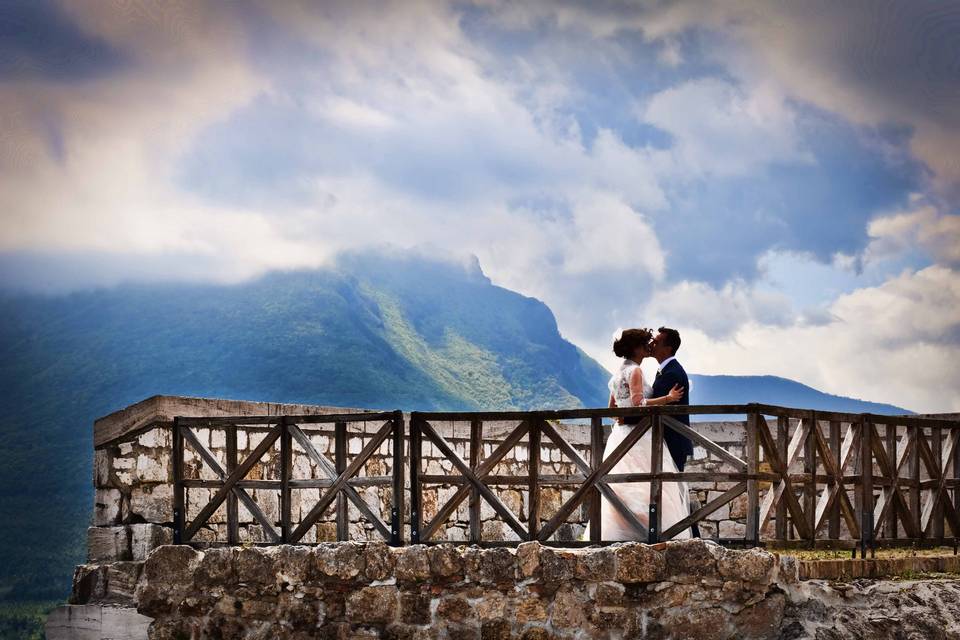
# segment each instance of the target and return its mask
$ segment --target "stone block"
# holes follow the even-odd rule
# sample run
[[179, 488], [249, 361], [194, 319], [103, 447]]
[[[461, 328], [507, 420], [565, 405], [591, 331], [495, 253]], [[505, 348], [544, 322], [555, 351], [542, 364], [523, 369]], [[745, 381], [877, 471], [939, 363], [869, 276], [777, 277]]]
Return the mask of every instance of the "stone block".
[[465, 598], [458, 596], [448, 596], [443, 598], [438, 602], [436, 610], [436, 616], [438, 620], [463, 624], [476, 618], [476, 613]]
[[107, 450], [99, 449], [94, 451], [94, 484], [95, 488], [108, 488], [110, 484], [111, 457]]
[[425, 625], [431, 623], [431, 597], [429, 593], [423, 593], [415, 592], [413, 593], [405, 592], [400, 594], [399, 598], [400, 616], [400, 621], [408, 624]]
[[434, 578], [453, 578], [460, 579], [463, 575], [463, 559], [457, 547], [453, 545], [443, 544], [434, 546], [428, 548], [427, 552], [431, 573]]
[[83, 564], [75, 567], [70, 600], [70, 604], [85, 604], [102, 601], [106, 597], [107, 589], [107, 580], [106, 565], [100, 564]]
[[142, 454], [138, 456], [136, 464], [136, 473], [137, 477], [140, 482], [172, 482], [172, 477], [170, 473], [170, 459], [169, 452], [161, 450], [161, 452], [156, 454]]
[[394, 585], [377, 585], [364, 587], [348, 596], [346, 602], [347, 618], [367, 623], [382, 624], [391, 622], [395, 619], [397, 610], [398, 590]]
[[319, 575], [346, 580], [352, 580], [363, 574], [365, 567], [365, 558], [363, 552], [363, 544], [344, 542], [343, 543], [321, 544], [314, 549], [314, 555]]
[[635, 583], [654, 582], [660, 580], [665, 576], [667, 568], [667, 562], [664, 554], [650, 546], [638, 543], [626, 543], [612, 547], [617, 560], [616, 579], [623, 583]]
[[410, 545], [399, 550], [397, 555], [395, 572], [398, 581], [407, 582], [417, 582], [424, 581], [430, 578], [431, 572], [429, 557], [426, 545]]
[[673, 575], [682, 575], [703, 576], [717, 574], [717, 558], [721, 556], [724, 550], [718, 544], [701, 539], [687, 539], [689, 540], [673, 541], [667, 543], [664, 553], [667, 566]]
[[718, 570], [724, 578], [748, 582], [768, 582], [772, 579], [773, 570], [776, 565], [775, 555], [757, 548], [743, 551], [733, 550], [726, 550], [722, 553], [717, 561]]
[[610, 549], [602, 548], [600, 549], [583, 551], [575, 554], [576, 562], [575, 570], [576, 578], [580, 580], [595, 582], [600, 582], [614, 579], [616, 574], [616, 557]]
[[540, 576], [543, 581], [549, 583], [558, 583], [570, 581], [575, 577], [578, 558], [576, 554], [572, 551], [556, 549], [549, 547], [542, 547], [540, 551]]
[[518, 562], [520, 574], [522, 578], [527, 578], [534, 577], [540, 569], [540, 553], [542, 546], [539, 542], [531, 541], [521, 543], [517, 548], [516, 555]]
[[744, 524], [734, 521], [727, 520], [719, 522], [719, 537], [726, 539], [744, 538], [746, 533], [746, 529]]
[[94, 523], [98, 526], [107, 526], [119, 523], [121, 516], [121, 507], [122, 495], [120, 491], [116, 489], [97, 489], [95, 494], [94, 517]]
[[139, 613], [132, 607], [92, 605], [65, 605], [57, 608], [48, 616], [45, 625], [46, 640], [99, 640], [106, 637], [115, 640], [146, 640], [152, 619]]
[[393, 575], [396, 562], [395, 556], [388, 545], [381, 541], [375, 541], [364, 545], [363, 553], [364, 555], [365, 575], [370, 580], [385, 580]]
[[129, 524], [129, 530], [131, 534], [130, 544], [132, 559], [139, 561], [145, 560], [152, 550], [162, 545], [173, 544], [173, 529], [155, 524], [148, 523]]
[[149, 523], [165, 523], [173, 521], [172, 505], [173, 497], [173, 489], [171, 484], [160, 484], [156, 485], [144, 485], [133, 487], [130, 498], [130, 509], [131, 515], [137, 515]]
[[129, 530], [123, 526], [111, 526], [109, 527], [90, 527], [87, 531], [87, 554], [88, 562], [112, 562], [131, 559]]
[[592, 611], [592, 603], [583, 592], [569, 588], [560, 589], [555, 595], [552, 608], [551, 621], [554, 628], [575, 630], [584, 627], [588, 617]]
[[522, 597], [516, 604], [514, 614], [517, 622], [522, 625], [530, 623], [545, 623], [549, 616], [547, 608], [549, 601], [533, 595], [530, 596]]
[[467, 579], [483, 584], [503, 584], [512, 582], [516, 579], [517, 569], [517, 560], [515, 554], [509, 549], [502, 547], [483, 549], [472, 547], [465, 551], [464, 555], [465, 567]]
[[118, 602], [126, 604], [133, 604], [134, 594], [142, 568], [142, 562], [116, 562], [106, 565], [107, 590], [104, 601], [113, 602]]
[[139, 436], [138, 441], [140, 446], [148, 448], [157, 448], [170, 449], [172, 444], [171, 430], [164, 428], [156, 428], [145, 432]]

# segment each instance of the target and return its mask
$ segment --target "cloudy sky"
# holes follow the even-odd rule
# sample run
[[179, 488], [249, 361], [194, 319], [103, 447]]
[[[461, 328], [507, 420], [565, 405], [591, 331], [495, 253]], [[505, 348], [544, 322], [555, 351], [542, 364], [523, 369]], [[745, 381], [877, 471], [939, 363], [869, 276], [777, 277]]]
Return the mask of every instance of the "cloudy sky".
[[5, 0], [0, 6], [0, 273], [3, 285], [58, 292], [131, 280], [242, 280], [271, 269], [327, 265], [343, 250], [375, 246], [430, 247], [453, 256], [476, 255], [493, 281], [549, 303], [565, 335], [610, 367], [609, 338], [616, 326], [673, 324], [684, 333], [683, 361], [693, 372], [784, 375], [834, 393], [895, 403], [920, 411], [960, 411], [960, 3], [956, 1], [777, 2], [710, 0], [682, 2], [303, 2], [268, 0], [199, 2]]

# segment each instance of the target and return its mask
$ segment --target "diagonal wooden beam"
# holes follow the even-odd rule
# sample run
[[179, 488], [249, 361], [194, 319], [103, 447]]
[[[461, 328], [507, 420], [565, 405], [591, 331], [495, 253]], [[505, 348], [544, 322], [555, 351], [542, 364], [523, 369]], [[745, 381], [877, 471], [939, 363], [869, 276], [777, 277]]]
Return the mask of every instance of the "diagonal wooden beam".
[[941, 477], [946, 476], [946, 471], [948, 466], [955, 455], [958, 444], [958, 435], [957, 430], [950, 430], [948, 434], [945, 451], [943, 457], [941, 468]]
[[664, 531], [660, 537], [661, 541], [670, 540], [673, 536], [703, 519], [705, 517], [731, 501], [746, 491], [746, 482], [740, 482], [713, 500], [707, 503], [693, 513], [679, 521]]
[[587, 477], [584, 482], [560, 508], [557, 512], [540, 530], [537, 540], [546, 541], [581, 503], [596, 485], [597, 481], [609, 472], [643, 436], [652, 427], [650, 418], [644, 418], [640, 423], [636, 424], [616, 448]]
[[[505, 455], [511, 451], [529, 431], [529, 425], [527, 421], [520, 422], [488, 457], [480, 462], [476, 470], [476, 477], [481, 480], [486, 477]], [[428, 541], [441, 525], [447, 521], [459, 505], [470, 495], [473, 485], [468, 482], [461, 485], [450, 499], [438, 509], [437, 513], [427, 526], [421, 528], [420, 541]]]
[[477, 477], [469, 466], [456, 452], [443, 437], [438, 434], [429, 422], [424, 422], [421, 426], [422, 430], [454, 465], [466, 479], [522, 539], [527, 537], [527, 531], [512, 512], [506, 507], [495, 493]]
[[[641, 539], [645, 540], [648, 534], [648, 528], [641, 522], [637, 516], [623, 501], [611, 486], [605, 482], [597, 481], [597, 487], [601, 493], [631, 526]], [[557, 445], [565, 455], [572, 460], [579, 470], [586, 476], [591, 472], [591, 467], [580, 456], [576, 451], [555, 429], [549, 422], [545, 421], [541, 426], [542, 432]]]
[[[269, 520], [258, 505], [244, 488], [238, 486], [233, 488], [233, 491], [251, 514], [260, 524], [271, 541], [276, 543], [280, 542], [280, 537]], [[181, 427], [182, 436], [186, 439], [215, 474], [219, 475], [222, 481], [226, 476], [226, 472], [214, 455], [200, 441], [190, 427]]]
[[289, 537], [290, 542], [296, 542], [300, 540], [309, 528], [313, 526], [336, 496], [338, 495], [349, 479], [353, 477], [387, 438], [393, 428], [393, 423], [391, 421], [384, 424], [336, 479], [331, 486], [291, 533]]
[[665, 426], [701, 445], [705, 449], [717, 457], [734, 466], [739, 472], [747, 472], [747, 462], [736, 456], [735, 456], [718, 444], [686, 425], [680, 422], [672, 416], [662, 414], [661, 419]]
[[857, 540], [860, 536], [860, 525], [857, 519], [855, 510], [846, 491], [838, 492], [838, 498], [840, 503], [841, 513], [846, 523], [852, 538]]
[[[793, 491], [793, 487], [789, 477], [789, 465], [784, 463], [780, 458], [765, 418], [761, 416], [757, 429], [761, 444], [766, 453], [768, 462], [775, 473], [780, 474], [781, 480], [770, 487], [762, 502], [760, 511], [759, 530], [763, 530], [768, 522], [773, 509], [779, 500], [783, 499], [787, 505], [792, 517], [794, 526], [802, 538], [813, 538], [803, 511]], [[788, 459], [791, 459], [791, 448], [793, 449], [792, 456], [795, 456], [799, 445], [794, 446], [795, 442], [802, 443], [806, 436], [799, 440], [796, 436], [802, 429], [798, 426], [788, 450]]]
[[274, 444], [280, 436], [282, 427], [278, 424], [273, 427], [267, 434], [264, 439], [244, 461], [237, 466], [225, 479], [222, 486], [216, 493], [210, 501], [200, 512], [194, 520], [185, 530], [183, 535], [186, 540], [190, 540], [201, 527], [224, 501], [228, 493], [232, 491], [239, 480], [246, 476], [250, 470]]
[[[288, 428], [292, 436], [306, 453], [317, 465], [328, 478], [334, 479], [338, 476], [334, 464], [316, 450], [310, 438], [296, 424], [289, 424]], [[347, 484], [342, 491], [350, 499], [361, 513], [380, 533], [387, 540], [391, 540], [391, 531], [378, 515], [374, 513], [370, 507], [355, 488]]]
[[947, 490], [941, 487], [941, 503], [943, 507], [944, 515], [949, 524], [954, 537], [960, 536], [960, 515], [950, 499]]

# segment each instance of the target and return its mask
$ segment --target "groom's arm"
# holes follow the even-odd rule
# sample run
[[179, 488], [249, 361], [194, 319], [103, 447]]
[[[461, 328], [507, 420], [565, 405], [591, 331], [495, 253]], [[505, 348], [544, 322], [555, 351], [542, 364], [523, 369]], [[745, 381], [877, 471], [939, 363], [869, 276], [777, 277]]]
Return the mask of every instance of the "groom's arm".
[[656, 381], [653, 389], [654, 395], [657, 397], [666, 395], [675, 385], [683, 386], [684, 397], [687, 397], [688, 392], [687, 385], [682, 376], [675, 372], [671, 371], [662, 373]]

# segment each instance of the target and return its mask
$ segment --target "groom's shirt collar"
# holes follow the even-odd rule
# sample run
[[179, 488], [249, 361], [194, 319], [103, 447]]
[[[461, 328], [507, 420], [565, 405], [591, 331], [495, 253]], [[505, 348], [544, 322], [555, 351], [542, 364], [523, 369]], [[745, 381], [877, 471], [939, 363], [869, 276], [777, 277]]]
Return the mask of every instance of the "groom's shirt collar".
[[671, 356], [659, 364], [658, 369], [658, 370], [662, 372], [670, 362], [676, 360], [675, 356]]

